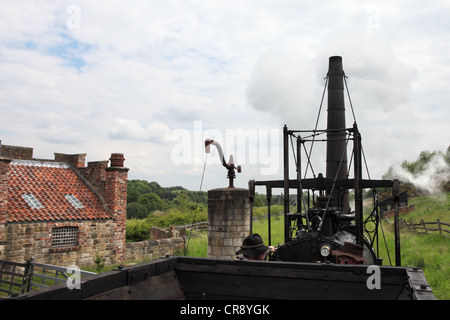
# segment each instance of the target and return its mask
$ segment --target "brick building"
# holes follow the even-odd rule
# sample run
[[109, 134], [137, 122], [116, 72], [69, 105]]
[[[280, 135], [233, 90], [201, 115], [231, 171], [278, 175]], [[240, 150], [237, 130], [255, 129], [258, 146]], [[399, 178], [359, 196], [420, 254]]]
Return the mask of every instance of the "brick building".
[[109, 161], [90, 162], [85, 166], [85, 154], [77, 154], [71, 155], [55, 153], [55, 160], [33, 159], [33, 148], [28, 148], [2, 145], [0, 140], [0, 260], [23, 262], [32, 257], [38, 262], [59, 265], [80, 265], [93, 264], [99, 257], [107, 264], [119, 263], [125, 260], [126, 238], [126, 209], [128, 168], [125, 168], [123, 154], [112, 154]]

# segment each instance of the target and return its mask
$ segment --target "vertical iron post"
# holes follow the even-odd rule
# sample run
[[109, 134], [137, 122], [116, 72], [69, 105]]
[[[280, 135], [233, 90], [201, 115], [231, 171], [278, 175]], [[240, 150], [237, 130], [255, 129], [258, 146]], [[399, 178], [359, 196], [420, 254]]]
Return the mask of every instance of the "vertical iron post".
[[30, 292], [32, 288], [32, 279], [34, 271], [34, 267], [33, 262], [34, 264], [34, 257], [31, 257], [30, 259], [26, 261], [26, 264], [24, 272], [24, 277], [23, 277], [21, 286], [20, 293]]
[[249, 188], [249, 192], [250, 208], [250, 234], [254, 233], [253, 232], [253, 207], [255, 192], [255, 180], [249, 180], [248, 184]]
[[361, 136], [355, 123], [353, 126], [354, 152], [354, 175], [355, 209], [355, 219], [356, 239], [356, 243], [361, 246], [362, 246], [363, 227], [362, 223], [363, 219], [363, 202], [361, 182], [362, 176], [362, 171], [361, 140]]
[[272, 190], [270, 186], [266, 186], [266, 197], [268, 205], [268, 244], [270, 247], [271, 243], [271, 206]]
[[290, 220], [288, 216], [289, 210], [289, 143], [288, 130], [285, 124], [283, 131], [283, 150], [284, 156], [283, 154], [284, 168], [284, 217], [285, 239], [285, 243], [289, 241]]
[[302, 193], [303, 191], [301, 187], [301, 183], [300, 183], [302, 178], [301, 175], [301, 138], [297, 136], [297, 163], [296, 165], [297, 175], [299, 183], [297, 190], [297, 213], [301, 213], [302, 211]]
[[394, 179], [396, 180], [393, 180], [393, 185], [392, 189], [394, 205], [394, 221], [395, 243], [395, 254], [396, 266], [401, 266], [401, 257], [400, 240], [399, 219], [399, 193], [400, 195], [399, 189], [400, 183], [398, 179]]

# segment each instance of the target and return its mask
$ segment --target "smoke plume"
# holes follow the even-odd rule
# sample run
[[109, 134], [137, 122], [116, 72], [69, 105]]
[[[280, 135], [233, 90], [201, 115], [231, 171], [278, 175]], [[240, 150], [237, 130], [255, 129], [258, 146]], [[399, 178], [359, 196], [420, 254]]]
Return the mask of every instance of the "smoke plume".
[[450, 180], [450, 166], [443, 155], [439, 153], [435, 153], [430, 159], [422, 168], [413, 173], [404, 168], [402, 165], [396, 165], [391, 168], [390, 176], [394, 178], [398, 178], [401, 182], [413, 184], [416, 188], [434, 195], [443, 192], [443, 185]]

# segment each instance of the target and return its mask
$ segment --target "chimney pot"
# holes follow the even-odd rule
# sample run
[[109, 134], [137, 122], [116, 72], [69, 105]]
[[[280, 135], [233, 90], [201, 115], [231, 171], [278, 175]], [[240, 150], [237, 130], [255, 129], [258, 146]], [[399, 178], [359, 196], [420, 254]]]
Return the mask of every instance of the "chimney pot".
[[110, 166], [113, 167], [124, 167], [124, 160], [125, 162], [124, 154], [122, 153], [112, 153], [110, 159], [109, 159], [111, 162]]

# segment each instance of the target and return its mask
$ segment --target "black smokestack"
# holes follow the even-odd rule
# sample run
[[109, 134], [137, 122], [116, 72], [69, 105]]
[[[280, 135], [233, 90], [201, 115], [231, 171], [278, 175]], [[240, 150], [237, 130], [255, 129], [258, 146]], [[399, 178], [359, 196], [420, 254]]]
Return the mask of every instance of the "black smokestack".
[[[345, 111], [344, 98], [344, 74], [342, 61], [342, 57], [338, 56], [329, 57], [328, 88], [327, 139], [326, 178], [334, 180], [335, 178], [340, 179], [346, 179], [347, 175], [346, 130]], [[349, 211], [348, 191], [344, 192], [336, 189], [328, 196], [332, 196], [328, 207], [340, 207], [345, 214]]]

